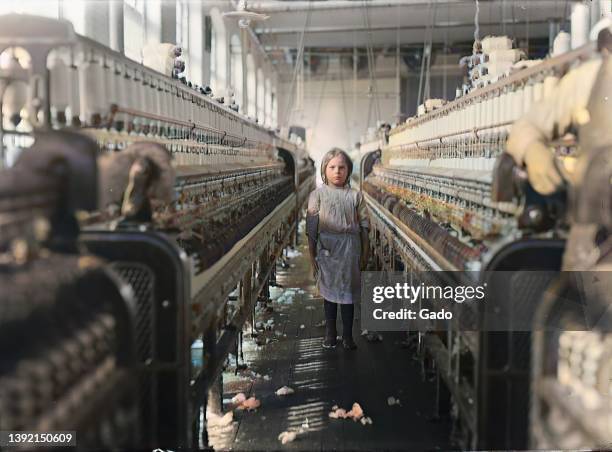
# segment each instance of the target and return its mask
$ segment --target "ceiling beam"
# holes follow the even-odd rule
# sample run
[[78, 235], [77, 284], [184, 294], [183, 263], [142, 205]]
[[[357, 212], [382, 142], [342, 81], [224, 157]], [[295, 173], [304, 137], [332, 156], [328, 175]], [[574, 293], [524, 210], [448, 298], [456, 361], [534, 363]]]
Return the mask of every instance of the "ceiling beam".
[[[425, 31], [428, 27], [421, 24], [417, 25], [379, 25], [367, 27], [363, 26], [343, 26], [309, 27], [306, 34], [317, 33], [336, 33], [359, 32], [366, 32], [404, 30], [416, 30], [421, 29]], [[301, 33], [302, 30], [295, 27], [287, 27], [285, 28], [257, 28], [254, 30], [256, 34], [261, 35], [284, 34]], [[434, 29], [459, 28], [469, 26], [473, 26], [474, 22], [462, 22], [452, 21], [450, 22], [437, 22], [433, 27]], [[482, 27], [490, 26], [492, 27], [499, 26], [523, 25], [524, 21], [515, 20], [509, 19], [509, 20], [490, 22], [482, 22], [478, 25]], [[531, 21], [530, 25], [535, 26], [548, 24], [548, 20], [539, 20], [535, 21]]]

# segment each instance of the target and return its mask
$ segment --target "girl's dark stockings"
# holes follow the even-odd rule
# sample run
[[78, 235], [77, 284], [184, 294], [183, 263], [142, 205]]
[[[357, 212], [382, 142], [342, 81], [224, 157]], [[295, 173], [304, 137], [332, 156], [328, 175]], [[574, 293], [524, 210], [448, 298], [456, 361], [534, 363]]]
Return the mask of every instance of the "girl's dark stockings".
[[[324, 303], [325, 316], [327, 328], [327, 337], [333, 337], [337, 336], [336, 324], [337, 314], [337, 303], [335, 303], [325, 300]], [[340, 304], [340, 308], [343, 327], [343, 339], [352, 338], [352, 332], [354, 313], [354, 304]]]

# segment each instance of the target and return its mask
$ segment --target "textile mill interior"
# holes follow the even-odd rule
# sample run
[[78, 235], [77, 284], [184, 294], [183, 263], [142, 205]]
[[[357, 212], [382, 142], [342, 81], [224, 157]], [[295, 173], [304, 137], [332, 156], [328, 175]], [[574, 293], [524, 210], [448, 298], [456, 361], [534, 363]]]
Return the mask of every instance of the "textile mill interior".
[[418, 451], [427, 450], [612, 450], [612, 0], [23, 0], [0, 2], [0, 450], [167, 451], [190, 450]]

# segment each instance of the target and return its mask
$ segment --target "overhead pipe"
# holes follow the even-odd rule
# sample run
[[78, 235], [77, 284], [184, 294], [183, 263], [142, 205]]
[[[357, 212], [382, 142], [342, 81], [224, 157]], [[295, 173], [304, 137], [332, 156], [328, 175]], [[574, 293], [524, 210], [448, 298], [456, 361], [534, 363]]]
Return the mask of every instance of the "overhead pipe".
[[[295, 12], [312, 10], [314, 11], [361, 8], [365, 5], [361, 2], [346, 0], [330, 0], [323, 2], [299, 1], [285, 2], [287, 1], [278, 1], [274, 2], [266, 1], [248, 2], [248, 10], [259, 13]], [[370, 0], [367, 4], [368, 8], [392, 7], [403, 6], [426, 6], [430, 5], [431, 1], [415, 0]], [[447, 0], [438, 2], [437, 6], [467, 4], [473, 4], [473, 0]]]

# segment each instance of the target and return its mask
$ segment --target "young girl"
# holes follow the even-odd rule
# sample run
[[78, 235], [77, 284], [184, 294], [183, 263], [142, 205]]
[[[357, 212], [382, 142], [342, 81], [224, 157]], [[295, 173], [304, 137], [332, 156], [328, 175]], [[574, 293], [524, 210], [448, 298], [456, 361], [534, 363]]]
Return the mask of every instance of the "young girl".
[[368, 234], [369, 224], [365, 202], [361, 193], [350, 188], [349, 182], [353, 163], [344, 151], [332, 148], [324, 157], [321, 166], [321, 176], [324, 184], [312, 192], [309, 197], [307, 217], [307, 232], [311, 262], [319, 292], [324, 299], [324, 306], [326, 322], [326, 333], [323, 345], [324, 349], [336, 347], [336, 329], [337, 305], [340, 305], [343, 327], [343, 345], [345, 349], [356, 349], [352, 334], [352, 328], [354, 313], [354, 303], [360, 300], [360, 271], [365, 268], [369, 252]]

